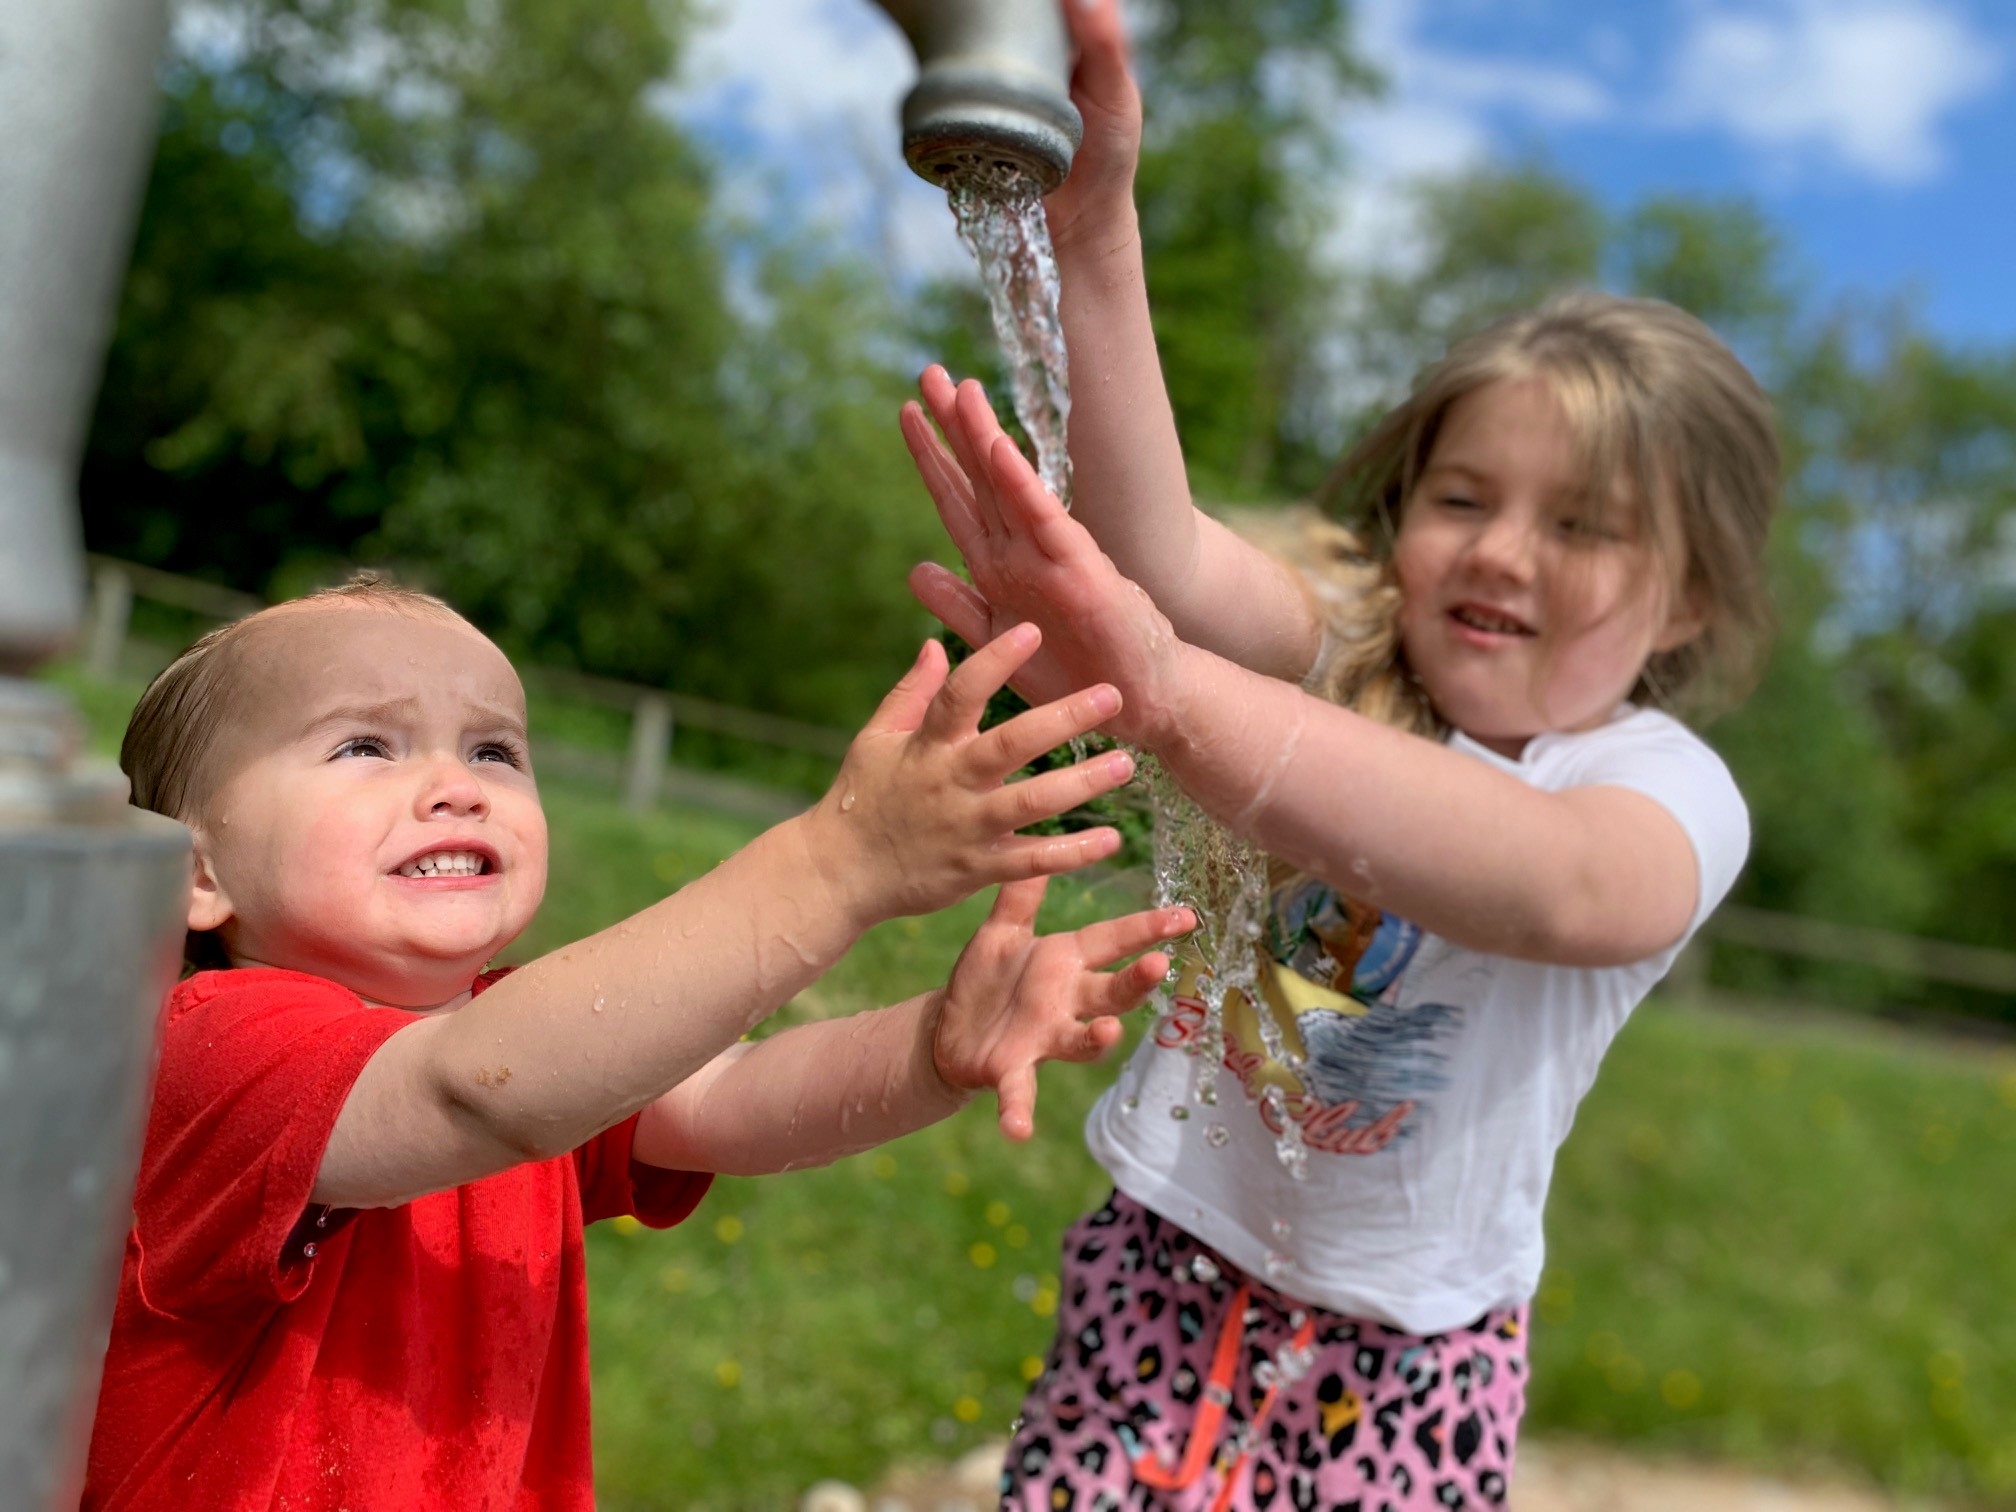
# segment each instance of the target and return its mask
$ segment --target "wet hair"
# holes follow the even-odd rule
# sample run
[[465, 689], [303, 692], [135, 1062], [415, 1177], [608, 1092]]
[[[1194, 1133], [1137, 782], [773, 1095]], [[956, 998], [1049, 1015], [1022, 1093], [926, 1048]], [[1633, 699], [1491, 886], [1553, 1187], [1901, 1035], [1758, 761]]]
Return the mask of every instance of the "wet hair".
[[1326, 654], [1310, 682], [1315, 692], [1401, 727], [1434, 734], [1444, 727], [1406, 665], [1398, 627], [1399, 595], [1389, 558], [1402, 511], [1426, 468], [1445, 419], [1456, 402], [1494, 383], [1538, 378], [1548, 386], [1573, 430], [1588, 511], [1597, 514], [1632, 505], [1641, 509], [1654, 557], [1704, 620], [1693, 640], [1650, 657], [1630, 695], [1632, 701], [1704, 722], [1742, 702], [1760, 674], [1774, 625], [1765, 573], [1765, 545], [1780, 486], [1780, 455], [1770, 399], [1737, 357], [1700, 320], [1664, 302], [1584, 292], [1559, 296], [1532, 312], [1505, 318], [1459, 343], [1333, 468], [1306, 507], [1264, 528], [1259, 543], [1296, 565], [1312, 589], [1326, 626]]
[[[186, 822], [196, 823], [223, 778], [216, 760], [219, 737], [236, 715], [248, 653], [275, 618], [310, 606], [344, 605], [460, 618], [446, 602], [368, 571], [355, 574], [349, 581], [266, 609], [208, 632], [182, 653], [149, 684], [132, 713], [122, 741], [119, 762], [129, 781], [131, 804]], [[214, 934], [190, 933], [185, 944], [185, 959], [198, 970], [229, 965]]]

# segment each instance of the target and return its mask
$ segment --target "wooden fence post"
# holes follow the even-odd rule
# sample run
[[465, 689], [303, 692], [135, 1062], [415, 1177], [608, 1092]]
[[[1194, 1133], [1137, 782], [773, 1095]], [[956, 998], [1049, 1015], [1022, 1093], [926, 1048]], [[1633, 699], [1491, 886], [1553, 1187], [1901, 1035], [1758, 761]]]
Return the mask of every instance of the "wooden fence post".
[[635, 813], [647, 812], [657, 804], [664, 769], [669, 757], [673, 731], [671, 710], [668, 700], [661, 694], [647, 691], [638, 697], [633, 707], [630, 741], [625, 774], [623, 800], [626, 810]]
[[87, 672], [102, 681], [117, 678], [130, 621], [134, 588], [130, 576], [120, 567], [102, 561], [95, 565], [92, 576], [91, 621], [86, 660]]

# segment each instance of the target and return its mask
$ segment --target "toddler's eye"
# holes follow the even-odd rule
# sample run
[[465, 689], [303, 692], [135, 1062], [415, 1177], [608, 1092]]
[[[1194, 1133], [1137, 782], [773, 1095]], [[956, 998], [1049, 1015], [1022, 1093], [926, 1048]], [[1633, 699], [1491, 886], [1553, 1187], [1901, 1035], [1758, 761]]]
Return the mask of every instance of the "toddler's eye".
[[1439, 501], [1445, 508], [1458, 509], [1471, 509], [1477, 507], [1475, 501], [1467, 496], [1457, 495], [1445, 495]]
[[373, 735], [348, 740], [337, 748], [332, 759], [353, 756], [362, 756], [380, 759], [390, 759], [389, 746], [381, 739]]
[[524, 753], [514, 746], [506, 743], [490, 742], [477, 747], [471, 757], [471, 761], [501, 763], [516, 769], [524, 766]]

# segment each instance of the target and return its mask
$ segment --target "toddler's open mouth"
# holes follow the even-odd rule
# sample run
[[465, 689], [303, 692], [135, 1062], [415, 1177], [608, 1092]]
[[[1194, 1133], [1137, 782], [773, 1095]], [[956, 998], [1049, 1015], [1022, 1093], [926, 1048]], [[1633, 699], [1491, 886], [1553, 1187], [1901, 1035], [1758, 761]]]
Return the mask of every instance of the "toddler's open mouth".
[[443, 878], [448, 879], [474, 878], [492, 874], [498, 870], [497, 858], [487, 850], [472, 848], [443, 848], [422, 853], [397, 868], [396, 875], [411, 879]]

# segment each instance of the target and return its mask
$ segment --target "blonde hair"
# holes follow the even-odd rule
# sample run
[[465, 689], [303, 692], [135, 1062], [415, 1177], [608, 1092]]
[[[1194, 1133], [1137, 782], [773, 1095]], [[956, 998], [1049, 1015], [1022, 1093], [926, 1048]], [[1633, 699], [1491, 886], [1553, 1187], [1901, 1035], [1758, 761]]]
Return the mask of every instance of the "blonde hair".
[[[118, 763], [129, 779], [131, 804], [189, 823], [197, 819], [221, 778], [215, 757], [219, 736], [235, 717], [241, 676], [250, 646], [275, 617], [309, 607], [340, 604], [410, 613], [435, 613], [461, 618], [446, 602], [368, 571], [357, 573], [348, 581], [263, 610], [210, 631], [183, 652], [148, 685], [132, 713], [122, 741]], [[185, 943], [185, 960], [199, 970], [229, 965], [212, 935], [190, 933]]]
[[[1539, 377], [1550, 388], [1573, 429], [1591, 510], [1614, 508], [1614, 483], [1625, 481], [1646, 514], [1652, 545], [1704, 622], [1693, 640], [1649, 659], [1630, 695], [1633, 701], [1704, 721], [1740, 703], [1755, 685], [1774, 628], [1765, 573], [1765, 546], [1780, 484], [1780, 456], [1770, 399], [1740, 361], [1701, 321], [1664, 302], [1584, 292], [1560, 296], [1532, 312], [1503, 319], [1456, 345], [1331, 471], [1306, 507], [1274, 523], [1259, 541], [1302, 570], [1322, 608], [1331, 654], [1311, 682], [1314, 691], [1387, 722], [1426, 733], [1440, 731], [1440, 720], [1406, 667], [1398, 629], [1399, 594], [1387, 560], [1403, 507], [1425, 469], [1443, 423], [1457, 401], [1493, 383]], [[1359, 533], [1333, 522], [1337, 515], [1360, 523]]]

